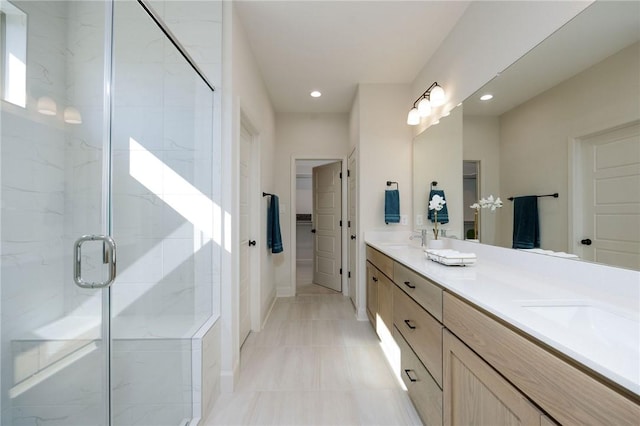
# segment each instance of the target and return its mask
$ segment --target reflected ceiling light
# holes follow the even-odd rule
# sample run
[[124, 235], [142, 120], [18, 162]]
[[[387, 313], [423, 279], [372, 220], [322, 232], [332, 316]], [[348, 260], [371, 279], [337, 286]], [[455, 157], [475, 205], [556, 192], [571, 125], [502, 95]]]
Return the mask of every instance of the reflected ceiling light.
[[480, 100], [485, 101], [489, 100], [493, 98], [493, 95], [489, 94], [485, 94], [480, 97]]
[[64, 117], [64, 121], [69, 124], [81, 124], [82, 122], [82, 117], [80, 113], [76, 108], [72, 107], [66, 107], [63, 113]]
[[441, 86], [440, 87], [436, 81], [414, 102], [406, 120], [408, 125], [416, 125], [420, 123], [420, 118], [430, 115], [432, 107], [436, 107], [445, 104], [445, 93]]
[[37, 101], [37, 111], [44, 115], [53, 116], [57, 114], [57, 106], [55, 101], [51, 98], [46, 96], [41, 96]]
[[317, 98], [321, 96], [322, 95], [320, 91], [315, 90], [310, 93], [311, 98], [312, 97]]

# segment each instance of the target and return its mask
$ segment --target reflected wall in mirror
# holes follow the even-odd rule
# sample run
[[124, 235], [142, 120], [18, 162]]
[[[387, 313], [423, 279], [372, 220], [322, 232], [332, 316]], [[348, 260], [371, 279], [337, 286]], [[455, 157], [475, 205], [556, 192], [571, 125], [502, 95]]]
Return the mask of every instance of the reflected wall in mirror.
[[[512, 248], [514, 221], [513, 202], [506, 201], [510, 197], [559, 193], [559, 198], [548, 197], [538, 198], [539, 232], [542, 249], [575, 254], [581, 259], [640, 270], [640, 53], [640, 2], [596, 2], [465, 101], [463, 105], [463, 156], [458, 160], [480, 161], [480, 197], [501, 196], [505, 206], [491, 214], [481, 210], [480, 242]], [[485, 94], [493, 94], [493, 99], [484, 102], [478, 99]], [[465, 200], [465, 221], [470, 208]]]
[[[437, 225], [440, 235], [458, 238], [463, 238], [463, 223], [462, 188], [463, 184], [462, 155], [462, 107], [452, 109], [449, 116], [440, 118], [439, 123], [430, 126], [416, 137], [413, 144], [413, 192], [414, 222], [417, 230], [434, 228], [433, 222], [427, 220], [429, 197], [432, 182], [438, 182], [434, 189], [444, 190], [449, 223]], [[432, 239], [434, 235], [430, 230], [427, 234]]]

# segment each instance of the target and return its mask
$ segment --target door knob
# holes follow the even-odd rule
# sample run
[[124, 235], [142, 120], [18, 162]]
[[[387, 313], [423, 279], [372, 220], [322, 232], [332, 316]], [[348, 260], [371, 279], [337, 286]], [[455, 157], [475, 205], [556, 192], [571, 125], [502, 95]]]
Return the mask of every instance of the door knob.
[[352, 235], [350, 236], [351, 240], [355, 240], [356, 239], [356, 235]]
[[581, 240], [581, 244], [586, 245], [588, 246], [592, 244], [592, 240], [588, 238]]
[[314, 234], [316, 233], [316, 229], [311, 229], [311, 233], [315, 233]]
[[248, 243], [249, 246], [254, 246], [256, 245], [256, 241], [254, 240], [249, 240]]

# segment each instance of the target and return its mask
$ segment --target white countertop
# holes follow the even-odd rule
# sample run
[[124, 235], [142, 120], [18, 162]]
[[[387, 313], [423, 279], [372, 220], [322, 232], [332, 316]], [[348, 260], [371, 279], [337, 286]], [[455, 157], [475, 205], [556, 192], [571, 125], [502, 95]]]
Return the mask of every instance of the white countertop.
[[366, 243], [437, 283], [450, 292], [458, 295], [632, 392], [640, 395], [640, 272], [535, 254], [456, 240], [445, 239], [448, 247], [463, 252], [474, 252], [477, 256], [477, 263], [469, 266], [445, 266], [427, 259], [421, 247], [408, 239], [408, 235], [401, 237], [382, 232], [366, 234]]

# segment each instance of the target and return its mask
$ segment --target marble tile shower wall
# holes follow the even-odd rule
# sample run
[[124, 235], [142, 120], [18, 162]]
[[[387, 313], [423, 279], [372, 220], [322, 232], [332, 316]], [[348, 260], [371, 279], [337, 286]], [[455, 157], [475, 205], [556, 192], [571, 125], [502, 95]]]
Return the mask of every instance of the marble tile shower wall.
[[[66, 7], [61, 3], [20, 1], [13, 3], [29, 16], [27, 76], [27, 107], [23, 108], [6, 103], [2, 107], [1, 188], [1, 244], [0, 253], [2, 257], [2, 331], [1, 352], [2, 389], [9, 389], [14, 382], [14, 376], [20, 377], [19, 365], [14, 365], [11, 342], [63, 315], [65, 309], [63, 296], [65, 283], [64, 264], [65, 242], [61, 237], [65, 232], [65, 200], [67, 160], [65, 154], [67, 125], [57, 116], [45, 116], [35, 111], [38, 97], [49, 96], [61, 104], [66, 102], [66, 66], [64, 58], [67, 33]], [[2, 424], [12, 424], [11, 402], [7, 392], [1, 392]]]
[[[195, 323], [212, 315], [211, 291], [213, 243], [205, 241], [213, 226], [213, 219], [206, 215], [213, 200], [213, 174], [211, 134], [213, 113], [210, 94], [173, 46], [153, 24], [141, 26], [136, 14], [122, 9], [117, 15], [114, 44], [114, 112], [112, 124], [113, 174], [113, 228], [119, 245], [120, 273], [117, 286], [113, 287], [113, 311], [124, 316], [166, 315], [190, 316]], [[134, 170], [138, 163], [133, 158], [140, 155], [157, 159], [157, 165], [143, 170]], [[153, 334], [168, 337], [184, 337], [167, 335], [156, 329]], [[184, 192], [183, 186], [191, 187], [196, 193]], [[117, 9], [136, 5], [117, 4]], [[154, 182], [152, 188], [146, 180]]]

